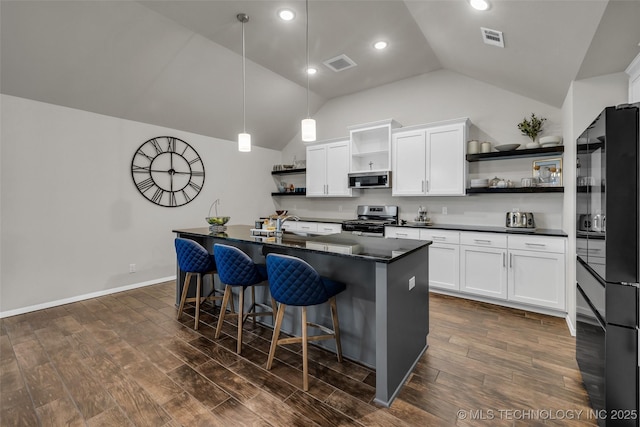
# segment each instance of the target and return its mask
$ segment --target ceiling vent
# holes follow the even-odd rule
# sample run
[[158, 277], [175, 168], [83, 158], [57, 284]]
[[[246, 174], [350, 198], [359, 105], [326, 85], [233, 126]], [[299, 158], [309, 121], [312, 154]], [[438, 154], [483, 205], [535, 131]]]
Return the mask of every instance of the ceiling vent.
[[496, 46], [504, 48], [504, 42], [503, 33], [500, 31], [490, 29], [483, 27], [481, 27], [482, 34], [484, 43], [487, 44]]
[[335, 72], [339, 72], [356, 66], [357, 64], [350, 58], [344, 54], [343, 54], [327, 60], [322, 63]]

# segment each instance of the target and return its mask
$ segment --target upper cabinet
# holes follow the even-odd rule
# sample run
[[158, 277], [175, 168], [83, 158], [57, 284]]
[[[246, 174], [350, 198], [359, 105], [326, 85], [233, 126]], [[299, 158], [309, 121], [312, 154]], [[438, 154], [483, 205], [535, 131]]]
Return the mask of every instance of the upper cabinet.
[[626, 72], [629, 76], [629, 103], [633, 103], [640, 102], [640, 54], [638, 54], [626, 70]]
[[391, 138], [392, 130], [401, 126], [399, 123], [391, 119], [349, 127], [350, 133], [350, 172], [386, 171], [391, 170]]
[[392, 196], [454, 196], [465, 195], [465, 187], [467, 171], [467, 164], [465, 160], [465, 150], [470, 122], [468, 118], [463, 118], [427, 125], [416, 126], [400, 130], [393, 133], [392, 146], [393, 173], [392, 178]]
[[307, 197], [350, 197], [354, 194], [348, 186], [349, 160], [349, 140], [345, 139], [341, 139], [322, 142], [307, 146], [306, 151], [307, 170], [306, 179], [306, 193]]

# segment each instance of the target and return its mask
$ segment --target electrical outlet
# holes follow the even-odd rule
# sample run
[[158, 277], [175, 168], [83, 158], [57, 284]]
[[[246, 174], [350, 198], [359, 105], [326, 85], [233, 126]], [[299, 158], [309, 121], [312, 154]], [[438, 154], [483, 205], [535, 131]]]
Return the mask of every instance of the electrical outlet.
[[129, 273], [135, 273], [136, 271], [136, 264], [130, 264], [129, 267]]
[[448, 213], [447, 207], [445, 206], [443, 206], [442, 209], [442, 213], [443, 215], [447, 215]]
[[415, 286], [416, 285], [415, 280], [415, 276], [412, 276], [409, 280], [409, 290], [412, 290]]

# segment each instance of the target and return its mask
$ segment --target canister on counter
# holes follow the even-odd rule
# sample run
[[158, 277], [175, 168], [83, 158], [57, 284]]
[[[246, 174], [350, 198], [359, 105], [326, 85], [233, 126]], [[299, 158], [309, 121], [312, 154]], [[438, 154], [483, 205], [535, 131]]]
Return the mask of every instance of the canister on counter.
[[254, 226], [255, 224], [255, 229], [262, 229], [263, 222], [260, 220], [256, 220]]
[[481, 152], [483, 153], [487, 153], [491, 152], [491, 142], [485, 141], [481, 143]]

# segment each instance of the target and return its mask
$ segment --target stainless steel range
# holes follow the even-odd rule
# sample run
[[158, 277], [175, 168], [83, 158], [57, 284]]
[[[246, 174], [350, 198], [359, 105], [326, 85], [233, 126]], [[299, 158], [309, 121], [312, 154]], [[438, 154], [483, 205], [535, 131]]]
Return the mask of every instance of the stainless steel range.
[[360, 235], [382, 237], [384, 236], [384, 227], [387, 225], [398, 225], [398, 207], [381, 205], [372, 206], [366, 205], [359, 205], [357, 208], [357, 219], [344, 221], [342, 224], [342, 229]]

